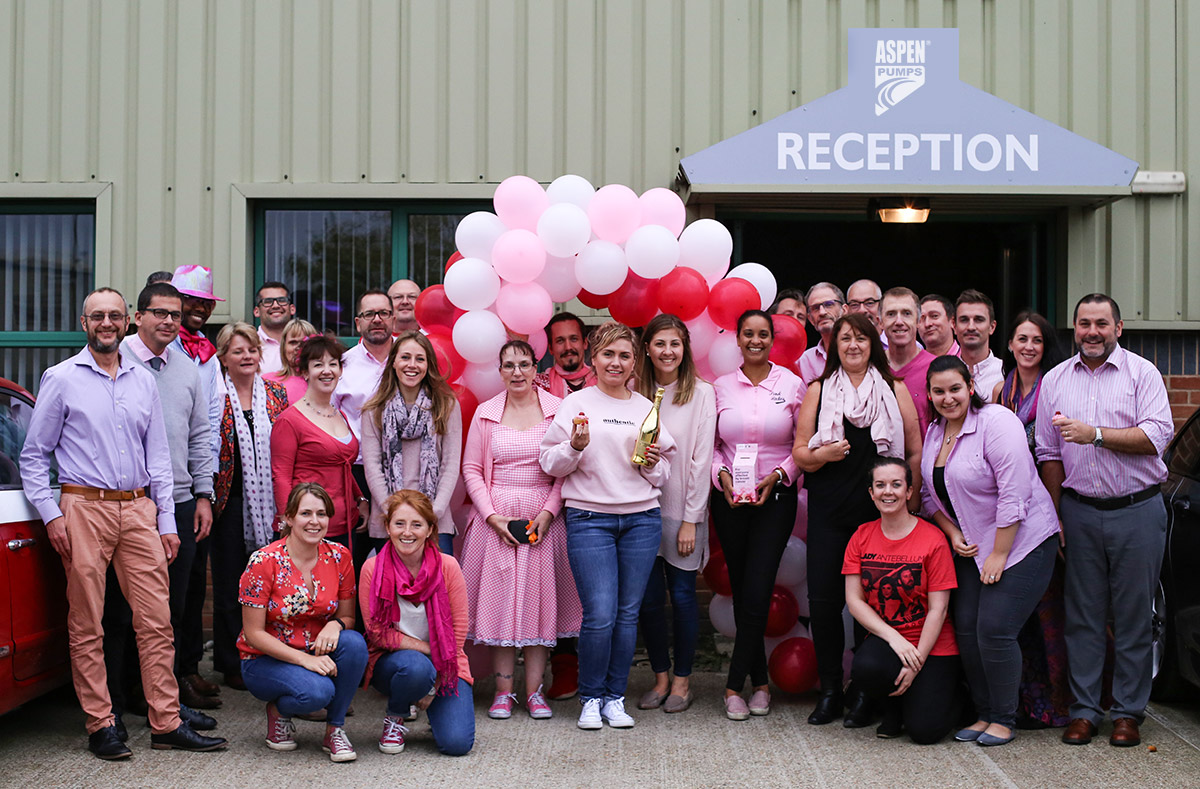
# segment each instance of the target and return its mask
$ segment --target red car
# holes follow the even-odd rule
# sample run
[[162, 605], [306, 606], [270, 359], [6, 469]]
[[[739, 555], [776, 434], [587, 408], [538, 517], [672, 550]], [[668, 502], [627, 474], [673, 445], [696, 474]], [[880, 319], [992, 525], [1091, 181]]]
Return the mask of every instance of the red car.
[[44, 525], [24, 494], [18, 468], [20, 452], [34, 405], [34, 397], [13, 382], [0, 378], [0, 715], [5, 713], [69, 681], [70, 669], [66, 621], [67, 611], [65, 574], [60, 558], [48, 540]]

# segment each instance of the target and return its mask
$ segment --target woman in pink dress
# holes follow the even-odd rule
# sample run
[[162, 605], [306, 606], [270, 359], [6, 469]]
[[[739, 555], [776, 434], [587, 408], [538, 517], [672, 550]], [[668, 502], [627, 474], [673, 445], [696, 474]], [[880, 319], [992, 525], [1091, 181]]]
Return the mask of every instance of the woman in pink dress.
[[[542, 679], [550, 649], [559, 639], [579, 634], [582, 611], [568, 563], [560, 481], [545, 473], [539, 463], [540, 444], [562, 400], [534, 387], [535, 357], [532, 347], [522, 341], [510, 341], [500, 351], [500, 370], [507, 390], [477, 407], [470, 428], [462, 465], [463, 477], [474, 506], [464, 543], [462, 565], [470, 602], [470, 639], [491, 646], [497, 691], [488, 715], [497, 719], [509, 719], [516, 696], [513, 692], [516, 648], [524, 649], [526, 708], [533, 719], [553, 717], [542, 691]], [[509, 530], [512, 521], [527, 521], [528, 544]]]

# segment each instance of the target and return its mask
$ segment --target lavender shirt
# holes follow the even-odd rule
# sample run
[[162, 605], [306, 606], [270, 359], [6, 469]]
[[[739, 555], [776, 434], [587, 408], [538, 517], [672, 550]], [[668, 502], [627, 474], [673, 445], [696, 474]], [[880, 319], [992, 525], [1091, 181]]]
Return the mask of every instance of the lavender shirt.
[[[1077, 354], [1045, 374], [1040, 389], [1036, 427], [1037, 461], [1062, 461], [1065, 473], [1064, 486], [1082, 495], [1097, 498], [1111, 498], [1133, 494], [1165, 481], [1167, 470], [1161, 456], [1174, 434], [1172, 415], [1162, 374], [1150, 362], [1118, 346], [1104, 363], [1092, 372]], [[1140, 427], [1155, 447], [1155, 455], [1137, 455], [1063, 441], [1060, 431], [1051, 423], [1055, 413], [1102, 428]]]
[[50, 489], [50, 457], [52, 452], [58, 463], [58, 482], [110, 490], [134, 490], [145, 486], [157, 505], [159, 534], [177, 534], [174, 516], [174, 478], [160, 398], [155, 378], [128, 356], [121, 355], [115, 380], [100, 368], [86, 347], [79, 354], [45, 371], [21, 456], [21, 475], [26, 495], [45, 523], [63, 515]]
[[[980, 546], [974, 561], [980, 569], [993, 548], [997, 529], [1017, 523], [1017, 531], [1004, 569], [1012, 567], [1050, 536], [1058, 533], [1058, 521], [1052, 499], [1040, 479], [1029, 448], [1023, 425], [1013, 412], [1001, 405], [985, 405], [982, 409], [969, 411], [957, 441], [946, 460], [945, 483], [959, 526], [968, 542]], [[934, 489], [933, 478], [934, 465], [945, 434], [945, 422], [937, 421], [928, 428], [922, 453], [923, 511], [949, 514]]]

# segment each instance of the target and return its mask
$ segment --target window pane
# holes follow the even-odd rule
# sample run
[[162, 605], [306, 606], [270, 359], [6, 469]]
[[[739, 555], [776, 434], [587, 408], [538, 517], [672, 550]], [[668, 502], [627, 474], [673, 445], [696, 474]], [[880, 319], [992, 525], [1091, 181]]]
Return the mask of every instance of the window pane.
[[0, 304], [5, 305], [0, 318], [0, 329], [7, 331], [80, 331], [78, 319], [84, 298], [91, 289], [94, 275], [94, 216], [89, 213], [0, 213]]
[[356, 296], [365, 290], [375, 288], [386, 290], [391, 283], [392, 259], [391, 212], [386, 210], [266, 210], [265, 215], [265, 264], [264, 279], [280, 281], [292, 288], [298, 317], [308, 320], [320, 330], [332, 330], [342, 336], [354, 334], [353, 317]]
[[446, 261], [455, 251], [455, 231], [459, 223], [467, 214], [444, 214], [422, 215], [414, 214], [409, 216], [409, 248], [410, 278], [423, 288], [442, 283]]
[[40, 384], [41, 377], [45, 370], [79, 353], [87, 342], [81, 331], [78, 345], [70, 347], [0, 347], [0, 376], [9, 379], [28, 391], [36, 395]]

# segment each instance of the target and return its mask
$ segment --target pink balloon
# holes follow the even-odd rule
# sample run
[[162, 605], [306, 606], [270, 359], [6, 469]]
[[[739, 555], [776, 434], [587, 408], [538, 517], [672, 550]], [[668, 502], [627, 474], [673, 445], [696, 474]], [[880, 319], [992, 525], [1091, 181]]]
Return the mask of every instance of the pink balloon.
[[668, 189], [660, 187], [655, 187], [643, 193], [639, 199], [642, 212], [641, 225], [661, 225], [671, 231], [674, 236], [678, 237], [684, 228], [686, 220], [686, 209], [680, 197], [674, 192]]
[[532, 281], [542, 273], [546, 262], [546, 253], [541, 241], [533, 232], [523, 229], [514, 229], [506, 232], [497, 239], [492, 250], [492, 265], [501, 278], [510, 283], [527, 283]]
[[508, 328], [521, 334], [530, 334], [543, 331], [553, 314], [553, 303], [549, 295], [541, 285], [533, 282], [526, 283], [508, 283], [502, 287], [496, 301], [498, 314]]
[[598, 190], [588, 206], [587, 211], [593, 233], [600, 239], [619, 244], [624, 243], [641, 222], [641, 205], [637, 195], [626, 186], [618, 184], [609, 184]]
[[743, 358], [735, 336], [733, 332], [724, 332], [715, 339], [709, 352], [708, 361], [711, 369], [715, 376], [719, 377], [733, 372], [741, 366]]
[[535, 360], [540, 360], [546, 353], [548, 349], [548, 340], [545, 331], [544, 330], [529, 333], [528, 340], [534, 351], [535, 356]]
[[711, 319], [705, 311], [698, 316], [685, 322], [689, 332], [691, 349], [695, 359], [706, 359], [713, 343], [721, 331]]
[[545, 191], [537, 181], [522, 175], [514, 175], [501, 182], [494, 191], [493, 201], [496, 214], [509, 229], [521, 228], [532, 232], [536, 230], [538, 219], [550, 203]]

